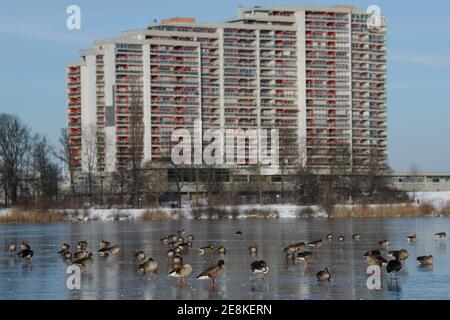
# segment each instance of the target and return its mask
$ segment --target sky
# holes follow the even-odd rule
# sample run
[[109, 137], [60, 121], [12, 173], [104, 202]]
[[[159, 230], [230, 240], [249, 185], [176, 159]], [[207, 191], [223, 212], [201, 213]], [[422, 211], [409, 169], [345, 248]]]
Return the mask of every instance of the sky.
[[[418, 1], [414, 0], [327, 1], [301, 0], [168, 0], [161, 1], [147, 0], [110, 1], [106, 0], [49, 0], [33, 1], [16, 0], [0, 3], [0, 112], [17, 114], [35, 131], [45, 134], [56, 143], [60, 128], [64, 127], [66, 122], [66, 110], [65, 65], [67, 61], [78, 60], [80, 49], [90, 48], [94, 40], [119, 36], [122, 31], [144, 27], [154, 20], [178, 16], [195, 18], [200, 22], [219, 22], [236, 16], [237, 6], [316, 5], [353, 5], [364, 9], [371, 5], [378, 5], [388, 20], [388, 146], [389, 164], [396, 171], [407, 171], [413, 162], [423, 171], [436, 172], [450, 172], [450, 20], [448, 16], [450, 2], [443, 0]], [[81, 8], [81, 30], [70, 30], [66, 29], [67, 7], [74, 4]]]

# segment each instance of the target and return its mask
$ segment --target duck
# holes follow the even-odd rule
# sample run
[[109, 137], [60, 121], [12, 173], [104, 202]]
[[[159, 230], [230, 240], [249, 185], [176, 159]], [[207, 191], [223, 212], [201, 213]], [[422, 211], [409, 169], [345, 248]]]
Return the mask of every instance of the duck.
[[252, 243], [249, 247], [248, 249], [250, 254], [256, 254], [257, 252], [257, 245], [254, 243]]
[[442, 239], [446, 238], [447, 235], [446, 232], [441, 232], [433, 234], [439, 239]]
[[263, 260], [259, 260], [261, 261], [255, 261], [250, 264], [250, 269], [253, 274], [267, 274], [269, 270], [269, 269], [265, 261]]
[[213, 245], [209, 245], [209, 246], [202, 247], [198, 249], [200, 251], [200, 255], [201, 254], [209, 255], [213, 253], [214, 246]]
[[170, 271], [168, 275], [171, 277], [175, 277], [178, 278], [178, 283], [186, 284], [185, 283], [185, 279], [190, 276], [193, 272], [193, 269], [191, 265], [189, 264], [182, 264], [181, 266], [177, 266], [177, 267]]
[[297, 254], [297, 259], [301, 261], [308, 261], [312, 258], [313, 254], [313, 253], [309, 251], [305, 251]]
[[75, 260], [73, 263], [73, 264], [85, 267], [91, 265], [93, 262], [93, 254], [92, 252], [88, 252], [87, 255]]
[[331, 233], [329, 234], [327, 234], [326, 237], [328, 240], [332, 240], [333, 237]]
[[340, 235], [338, 238], [339, 242], [343, 242], [345, 240], [344, 236]]
[[223, 259], [220, 259], [217, 264], [208, 268], [197, 276], [196, 279], [201, 280], [205, 280], [210, 279], [212, 288], [215, 288], [216, 284], [215, 285], [216, 278], [217, 278], [223, 273], [224, 269], [224, 264], [225, 264]]
[[149, 274], [153, 274], [157, 273], [158, 265], [158, 264], [152, 257], [148, 257], [150, 258], [145, 262], [139, 266], [139, 270], [144, 273]]
[[16, 250], [16, 244], [14, 243], [10, 243], [8, 246], [8, 250], [9, 254], [14, 254]]
[[286, 253], [292, 253], [292, 254], [296, 252], [304, 250], [306, 246], [304, 242], [298, 242], [300, 243], [292, 244], [284, 248], [283, 251]]
[[429, 256], [421, 256], [417, 257], [417, 261], [422, 265], [426, 266], [434, 264], [433, 263], [433, 256], [431, 255], [427, 255]]
[[65, 260], [71, 260], [72, 258], [72, 254], [69, 249], [68, 251], [67, 249], [67, 251], [61, 254], [62, 258]]
[[316, 276], [319, 282], [320, 281], [330, 281], [331, 277], [331, 275], [328, 269], [329, 268], [325, 268], [325, 269], [318, 272], [317, 272]]
[[360, 234], [358, 233], [356, 233], [352, 235], [352, 239], [355, 240], [359, 240], [360, 238]]
[[310, 247], [314, 247], [317, 248], [321, 246], [322, 246], [323, 242], [322, 239], [318, 239], [320, 240], [316, 240], [308, 243], [309, 248]]
[[387, 263], [386, 270], [388, 274], [395, 274], [401, 270], [402, 269], [402, 265], [400, 261], [394, 258]]
[[190, 242], [194, 240], [194, 236], [191, 234], [187, 236], [188, 243], [189, 242]]
[[405, 249], [400, 249], [402, 250], [391, 251], [390, 250], [389, 255], [399, 261], [401, 261], [406, 260], [409, 256], [409, 252]]
[[410, 242], [415, 242], [416, 240], [416, 235], [415, 234], [413, 235], [407, 236], [407, 240]]
[[227, 254], [226, 253], [226, 248], [224, 246], [220, 246], [218, 249], [218, 254], [223, 255]]
[[242, 236], [242, 231], [238, 230], [235, 234], [237, 236]]
[[378, 246], [379, 245], [383, 247], [389, 246], [390, 244], [391, 243], [387, 240], [382, 240], [378, 242]]
[[134, 255], [135, 259], [140, 262], [144, 261], [146, 257], [145, 254], [146, 253], [142, 250], [137, 250]]

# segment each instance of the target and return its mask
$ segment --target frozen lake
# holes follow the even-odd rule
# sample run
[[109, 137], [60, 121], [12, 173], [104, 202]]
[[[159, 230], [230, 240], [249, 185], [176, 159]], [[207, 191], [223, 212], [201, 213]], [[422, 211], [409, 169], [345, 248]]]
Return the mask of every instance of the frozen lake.
[[[450, 299], [450, 244], [448, 240], [440, 241], [435, 239], [434, 233], [444, 231], [450, 234], [450, 218], [404, 218], [399, 219], [295, 219], [253, 220], [188, 220], [153, 222], [103, 222], [18, 225], [0, 225], [0, 299], [256, 299]], [[383, 267], [381, 290], [369, 290], [366, 285], [367, 276], [367, 264], [363, 253], [370, 249], [379, 249], [377, 242], [387, 238], [391, 243], [387, 250], [407, 249], [410, 255], [396, 281], [389, 280]], [[161, 237], [186, 228], [186, 234], [194, 234], [193, 248], [183, 256], [184, 262], [192, 265], [194, 270], [186, 287], [177, 286], [177, 279], [167, 277], [168, 265], [166, 254], [168, 247], [160, 242]], [[66, 288], [66, 264], [57, 253], [64, 241], [73, 245], [80, 240], [89, 240], [89, 250], [94, 252], [94, 264], [82, 271], [81, 290], [70, 290]], [[199, 255], [196, 248], [210, 244], [226, 246], [225, 273], [218, 279], [216, 291], [211, 291], [208, 281], [195, 280], [195, 276], [219, 260], [220, 256], [216, 254], [209, 256]], [[282, 249], [289, 244], [300, 241], [307, 242], [322, 238], [325, 244], [320, 248], [310, 250], [315, 252], [314, 259], [306, 265], [299, 261], [292, 265], [287, 264]], [[136, 249], [143, 249], [159, 263], [159, 270], [156, 278], [150, 279], [138, 272], [138, 264], [133, 257]], [[23, 240], [30, 244], [35, 253], [30, 266], [16, 256], [8, 256], [7, 245], [11, 241], [18, 243]], [[271, 269], [265, 279], [252, 285], [254, 278], [249, 269], [250, 263], [257, 259], [266, 261]], [[119, 254], [108, 257], [97, 257], [98, 244], [103, 239], [121, 246], [122, 250]], [[314, 274], [327, 266], [332, 274], [332, 282], [319, 284]], [[415, 257], [430, 254], [434, 256], [434, 265], [430, 268], [419, 267]], [[259, 246], [256, 258], [248, 255], [248, 247], [253, 241]], [[417, 233], [417, 243], [409, 244], [405, 236]], [[351, 240], [352, 233], [361, 233], [360, 241]], [[330, 232], [335, 238], [329, 242], [324, 238]], [[339, 235], [346, 236], [343, 244], [336, 241]], [[244, 234], [239, 238], [235, 236], [237, 229]]]

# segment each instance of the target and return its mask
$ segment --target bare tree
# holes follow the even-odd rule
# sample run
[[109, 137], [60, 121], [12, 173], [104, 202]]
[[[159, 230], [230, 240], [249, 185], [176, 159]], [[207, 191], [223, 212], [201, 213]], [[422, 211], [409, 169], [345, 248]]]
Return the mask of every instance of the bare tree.
[[85, 181], [88, 191], [91, 204], [93, 200], [94, 195], [97, 172], [97, 132], [95, 125], [87, 125], [82, 128], [82, 170], [84, 171]]
[[412, 162], [410, 167], [409, 170], [409, 176], [411, 187], [412, 194], [412, 198], [415, 202], [417, 192], [420, 191], [421, 187], [419, 175], [420, 169], [418, 165], [416, 163]]
[[160, 203], [160, 199], [168, 189], [169, 186], [167, 172], [167, 168], [165, 168], [160, 165], [155, 164], [151, 162], [147, 162], [144, 166], [145, 176], [145, 187], [146, 191], [155, 198], [156, 203], [156, 207], [159, 207]]
[[19, 190], [19, 186], [21, 178], [24, 173], [23, 168], [27, 153], [29, 150], [29, 129], [16, 115], [0, 114], [0, 167], [2, 170], [2, 174], [1, 174], [5, 197], [5, 205], [7, 206], [10, 200], [13, 205], [18, 203]]
[[70, 186], [73, 200], [76, 196], [75, 175], [76, 169], [74, 163], [74, 156], [71, 150], [71, 146], [70, 142], [67, 128], [62, 128], [60, 131], [59, 142], [60, 148], [59, 152], [54, 155], [66, 165], [69, 177]]

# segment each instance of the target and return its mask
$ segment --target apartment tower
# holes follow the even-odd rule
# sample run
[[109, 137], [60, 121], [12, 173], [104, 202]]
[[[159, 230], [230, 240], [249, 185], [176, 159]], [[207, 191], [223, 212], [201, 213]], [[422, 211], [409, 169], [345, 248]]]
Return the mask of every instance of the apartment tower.
[[386, 165], [387, 149], [386, 61], [386, 26], [384, 22], [372, 27], [368, 22], [371, 16], [366, 11], [347, 6], [325, 7], [300, 7], [250, 8], [239, 8], [237, 18], [216, 24], [201, 24], [190, 18], [178, 18], [166, 19], [145, 28], [123, 32], [121, 37], [94, 42], [93, 49], [80, 51], [81, 60], [67, 65], [68, 93], [68, 124], [71, 146], [75, 164], [85, 170], [92, 165], [91, 154], [95, 153], [95, 170], [111, 171], [130, 160], [130, 154], [138, 155], [140, 161], [162, 161], [170, 156], [171, 134], [175, 128], [185, 128], [193, 131], [196, 120], [201, 124], [201, 129], [279, 129], [279, 162], [290, 167], [305, 163], [318, 169], [328, 170], [339, 158], [349, 168], [363, 168], [375, 159], [380, 165]]

